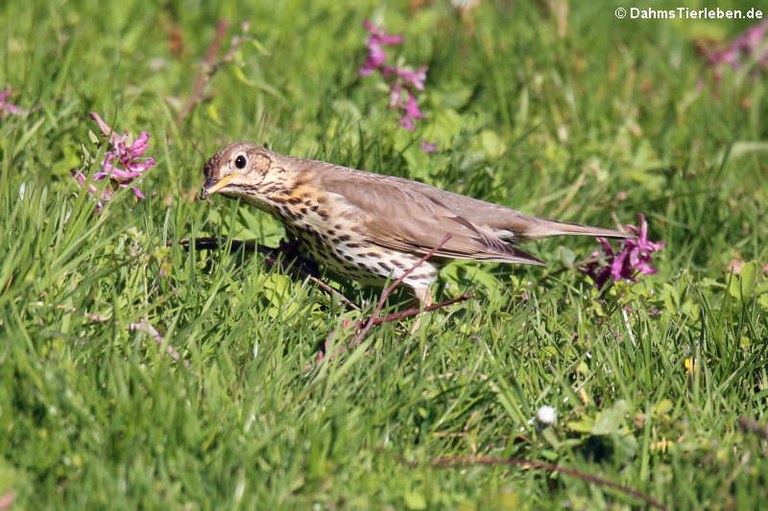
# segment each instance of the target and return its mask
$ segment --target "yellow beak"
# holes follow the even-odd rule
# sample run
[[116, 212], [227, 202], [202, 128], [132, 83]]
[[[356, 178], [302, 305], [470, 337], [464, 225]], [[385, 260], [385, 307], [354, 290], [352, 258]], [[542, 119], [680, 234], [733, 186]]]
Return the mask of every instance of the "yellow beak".
[[230, 183], [235, 179], [242, 176], [238, 173], [234, 173], [226, 176], [220, 180], [211, 187], [206, 190], [207, 195], [213, 194], [226, 186]]

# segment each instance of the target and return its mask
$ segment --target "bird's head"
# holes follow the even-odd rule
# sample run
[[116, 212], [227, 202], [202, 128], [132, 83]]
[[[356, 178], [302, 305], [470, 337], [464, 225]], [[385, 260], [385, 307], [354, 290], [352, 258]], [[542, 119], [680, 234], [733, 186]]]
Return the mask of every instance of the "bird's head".
[[288, 174], [288, 169], [281, 162], [278, 155], [260, 146], [246, 142], [239, 142], [227, 146], [209, 159], [204, 166], [205, 181], [199, 198], [204, 199], [217, 192], [232, 198], [241, 198], [258, 206], [268, 205], [270, 195], [284, 191], [290, 186], [292, 180]]

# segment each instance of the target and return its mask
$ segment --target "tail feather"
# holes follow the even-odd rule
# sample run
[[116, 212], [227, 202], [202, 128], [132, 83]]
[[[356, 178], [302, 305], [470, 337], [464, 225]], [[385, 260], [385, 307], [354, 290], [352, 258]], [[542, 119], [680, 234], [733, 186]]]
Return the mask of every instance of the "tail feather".
[[551, 236], [566, 235], [574, 235], [613, 238], [628, 238], [633, 237], [633, 234], [605, 228], [596, 227], [573, 223], [562, 222], [544, 219], [537, 219], [525, 232], [517, 233], [518, 239], [538, 239]]

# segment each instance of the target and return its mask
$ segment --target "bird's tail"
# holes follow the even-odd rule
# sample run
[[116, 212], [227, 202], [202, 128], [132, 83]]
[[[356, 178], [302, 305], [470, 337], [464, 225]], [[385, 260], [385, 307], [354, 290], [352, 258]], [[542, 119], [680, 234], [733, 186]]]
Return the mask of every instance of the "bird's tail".
[[584, 225], [537, 218], [535, 222], [519, 236], [528, 239], [538, 239], [551, 236], [566, 235], [574, 235], [613, 238], [629, 238], [634, 236], [634, 234], [622, 232], [617, 230], [603, 228]]

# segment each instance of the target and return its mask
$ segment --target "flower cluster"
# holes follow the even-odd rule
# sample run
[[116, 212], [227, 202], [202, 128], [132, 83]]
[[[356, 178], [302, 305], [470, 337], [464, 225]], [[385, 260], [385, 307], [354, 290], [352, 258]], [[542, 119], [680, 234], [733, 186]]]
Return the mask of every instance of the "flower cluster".
[[[109, 179], [111, 186], [104, 189], [96, 209], [101, 210], [104, 202], [110, 199], [115, 189], [130, 187], [135, 196], [140, 199], [144, 199], [145, 195], [132, 183], [155, 165], [155, 158], [145, 158], [144, 154], [148, 148], [149, 134], [143, 130], [136, 140], [131, 141], [127, 132], [122, 135], [118, 135], [97, 113], [92, 112], [88, 116], [96, 122], [103, 134], [108, 137], [111, 147], [106, 153], [100, 170], [93, 175], [92, 181], [101, 181]], [[81, 170], [77, 169], [72, 171], [73, 178], [82, 186], [86, 185], [87, 178]], [[94, 194], [98, 190], [92, 185], [88, 185], [88, 192]]]
[[363, 24], [369, 35], [367, 43], [368, 55], [364, 64], [358, 71], [361, 76], [368, 76], [378, 71], [388, 84], [390, 89], [389, 98], [389, 107], [402, 112], [400, 124], [403, 128], [413, 131], [415, 127], [415, 121], [424, 117], [418, 105], [416, 91], [424, 91], [427, 70], [427, 66], [423, 66], [415, 71], [403, 67], [386, 65], [387, 57], [383, 47], [401, 44], [405, 40], [402, 35], [389, 35], [382, 29], [373, 25], [369, 20], [365, 20]]
[[714, 68], [714, 75], [717, 80], [723, 75], [722, 66], [729, 66], [734, 69], [741, 67], [744, 63], [754, 59], [756, 65], [763, 69], [768, 69], [768, 40], [766, 36], [768, 32], [768, 20], [749, 28], [733, 40], [727, 47], [706, 53], [707, 62]]
[[6, 114], [17, 115], [22, 115], [24, 112], [22, 108], [8, 101], [8, 98], [13, 95], [13, 91], [9, 86], [0, 91], [0, 118], [4, 117]]
[[622, 240], [622, 244], [617, 253], [605, 238], [596, 238], [602, 250], [595, 250], [590, 257], [590, 261], [581, 271], [590, 276], [598, 288], [602, 288], [609, 280], [638, 282], [638, 275], [648, 275], [657, 273], [657, 269], [652, 266], [652, 254], [660, 250], [665, 246], [665, 242], [653, 242], [648, 239], [648, 225], [644, 215], [638, 214], [640, 226], [629, 225], [625, 228], [636, 237]]

